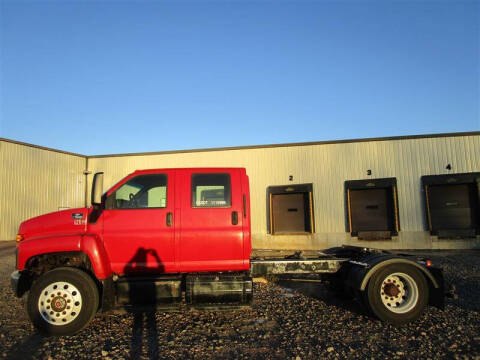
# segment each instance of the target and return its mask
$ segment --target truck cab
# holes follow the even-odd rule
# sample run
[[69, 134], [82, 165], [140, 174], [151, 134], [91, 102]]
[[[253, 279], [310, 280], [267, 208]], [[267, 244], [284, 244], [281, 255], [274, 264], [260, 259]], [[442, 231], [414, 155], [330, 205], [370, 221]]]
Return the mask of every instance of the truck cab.
[[247, 201], [249, 197], [248, 180], [245, 169], [230, 168], [220, 169], [161, 169], [137, 171], [124, 178], [105, 193], [100, 204], [95, 205], [100, 212], [94, 222], [88, 221], [89, 229], [101, 238], [109, 258], [112, 272], [119, 275], [131, 273], [170, 273], [249, 270], [250, 250], [250, 220]]

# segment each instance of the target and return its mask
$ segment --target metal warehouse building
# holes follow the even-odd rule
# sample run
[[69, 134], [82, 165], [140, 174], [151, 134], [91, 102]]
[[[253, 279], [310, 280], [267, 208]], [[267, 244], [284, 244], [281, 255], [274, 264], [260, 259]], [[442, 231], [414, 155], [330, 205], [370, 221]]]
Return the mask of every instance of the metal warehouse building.
[[105, 190], [135, 169], [186, 167], [246, 167], [250, 180], [253, 247], [269, 249], [320, 249], [345, 244], [394, 249], [438, 249], [479, 247], [480, 239], [480, 132], [461, 133], [366, 139], [179, 151], [92, 156], [69, 153], [0, 138], [0, 158], [2, 166], [0, 177], [0, 240], [10, 240], [14, 238], [20, 222], [28, 218], [48, 212], [88, 205], [92, 173], [103, 171], [105, 175]]

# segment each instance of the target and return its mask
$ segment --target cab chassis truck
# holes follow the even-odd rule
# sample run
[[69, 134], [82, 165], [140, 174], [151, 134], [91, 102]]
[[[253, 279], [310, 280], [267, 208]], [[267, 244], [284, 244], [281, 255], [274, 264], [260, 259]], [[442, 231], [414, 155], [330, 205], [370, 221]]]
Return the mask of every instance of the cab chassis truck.
[[152, 307], [160, 311], [173, 311], [181, 309], [212, 310], [244, 307], [251, 303], [253, 295], [253, 278], [284, 275], [315, 277], [326, 282], [330, 288], [357, 297], [368, 311], [385, 322], [400, 325], [419, 318], [427, 304], [444, 308], [444, 285], [442, 269], [432, 266], [431, 260], [374, 249], [346, 246], [319, 251], [298, 251], [289, 253], [270, 251], [251, 252], [249, 180], [245, 168], [186, 168], [140, 170], [128, 175], [103, 194], [103, 173], [96, 173], [92, 181], [91, 207], [64, 210], [35, 217], [21, 223], [17, 237], [16, 269], [11, 275], [12, 288], [17, 298], [26, 295], [25, 305], [29, 317], [38, 330], [53, 335], [67, 335], [75, 333], [87, 326], [97, 312], [119, 309], [135, 311]]

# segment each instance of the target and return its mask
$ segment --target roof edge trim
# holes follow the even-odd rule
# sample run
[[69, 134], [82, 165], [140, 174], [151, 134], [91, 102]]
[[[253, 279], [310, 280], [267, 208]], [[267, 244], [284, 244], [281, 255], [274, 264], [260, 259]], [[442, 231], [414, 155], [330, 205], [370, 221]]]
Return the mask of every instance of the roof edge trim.
[[11, 139], [4, 138], [0, 137], [0, 141], [2, 141], [15, 144], [34, 148], [48, 151], [60, 153], [79, 157], [84, 158], [88, 158], [88, 156], [76, 153], [69, 152], [52, 148], [42, 146], [23, 142]]
[[369, 138], [347, 139], [307, 142], [289, 143], [258, 145], [253, 145], [213, 148], [190, 149], [182, 150], [172, 150], [162, 151], [146, 152], [130, 153], [114, 154], [96, 155], [88, 156], [88, 158], [124, 157], [129, 156], [163, 155], [171, 154], [204, 152], [227, 151], [239, 150], [258, 149], [284, 147], [310, 146], [315, 145], [321, 145], [338, 144], [362, 142], [390, 141], [395, 140], [406, 140], [432, 138], [454, 137], [471, 136], [476, 136], [480, 135], [480, 131], [473, 131], [471, 132], [441, 133], [435, 134], [410, 135], [385, 137]]
[[307, 142], [287, 143], [275, 144], [236, 146], [230, 147], [175, 150], [129, 153], [109, 154], [95, 155], [85, 155], [27, 143], [15, 140], [0, 137], [0, 141], [36, 148], [38, 149], [76, 156], [88, 159], [93, 158], [121, 157], [132, 156], [161, 155], [187, 153], [225, 151], [272, 148], [283, 147], [313, 146], [318, 145], [341, 144], [363, 142], [390, 141], [407, 140], [431, 138], [456, 137], [469, 136], [480, 136], [480, 131], [473, 131], [469, 132], [442, 133], [432, 134], [409, 135], [382, 137], [333, 140]]

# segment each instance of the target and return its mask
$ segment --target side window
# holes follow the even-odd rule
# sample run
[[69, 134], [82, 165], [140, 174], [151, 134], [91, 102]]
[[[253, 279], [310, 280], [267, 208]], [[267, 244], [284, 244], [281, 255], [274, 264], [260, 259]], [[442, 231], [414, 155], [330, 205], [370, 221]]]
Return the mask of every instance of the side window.
[[231, 205], [231, 182], [229, 174], [218, 173], [214, 174], [211, 173], [207, 174], [192, 174], [192, 198], [191, 203], [192, 207], [201, 208], [230, 207]]
[[151, 174], [147, 175], [141, 175], [133, 178], [119, 188], [106, 199], [106, 209], [129, 209], [152, 208], [165, 208], [167, 204], [167, 176], [164, 174]]

